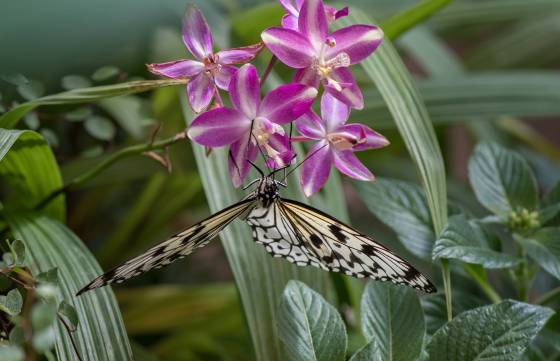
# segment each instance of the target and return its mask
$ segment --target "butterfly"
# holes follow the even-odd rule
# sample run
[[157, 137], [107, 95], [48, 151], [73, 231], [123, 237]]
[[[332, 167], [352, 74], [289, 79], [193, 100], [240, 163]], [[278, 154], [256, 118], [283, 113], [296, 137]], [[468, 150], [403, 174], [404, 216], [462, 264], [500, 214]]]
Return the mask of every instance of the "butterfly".
[[215, 236], [235, 219], [244, 218], [252, 230], [252, 234], [256, 243], [263, 245], [266, 251], [275, 257], [281, 257], [299, 266], [314, 266], [326, 271], [339, 272], [358, 278], [368, 277], [380, 281], [390, 281], [396, 284], [403, 284], [427, 293], [437, 292], [435, 286], [422, 274], [396, 254], [370, 237], [317, 209], [298, 201], [281, 198], [278, 189], [287, 185], [270, 175], [265, 176], [261, 172], [262, 176], [248, 185], [258, 183], [255, 189], [240, 201], [216, 213], [148, 250], [144, 253], [118, 266], [96, 278], [80, 290], [76, 295], [113, 283], [120, 283], [153, 269], [158, 269], [190, 254], [195, 250], [208, 244]]

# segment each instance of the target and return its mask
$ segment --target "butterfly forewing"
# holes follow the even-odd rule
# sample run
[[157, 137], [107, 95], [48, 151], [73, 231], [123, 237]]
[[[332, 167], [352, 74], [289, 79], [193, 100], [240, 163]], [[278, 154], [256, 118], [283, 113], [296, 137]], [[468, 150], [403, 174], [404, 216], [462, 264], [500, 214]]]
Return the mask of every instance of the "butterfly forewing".
[[249, 224], [253, 229], [253, 235], [257, 243], [264, 245], [266, 250], [276, 257], [284, 257], [289, 261], [301, 266], [310, 265], [334, 272], [341, 272], [358, 278], [369, 277], [376, 280], [389, 281], [398, 284], [405, 284], [428, 293], [435, 292], [435, 288], [426, 277], [405, 261], [388, 249], [371, 238], [357, 231], [349, 226], [318, 210], [307, 205], [292, 200], [278, 199], [268, 207], [256, 207], [249, 214], [247, 220]]
[[225, 227], [235, 219], [243, 215], [251, 208], [255, 206], [255, 197], [250, 197], [222, 210], [206, 219], [177, 234], [165, 241], [151, 248], [144, 253], [103, 274], [95, 279], [79, 291], [78, 295], [84, 292], [116, 282], [119, 283], [155, 268], [160, 268], [173, 262], [191, 253], [197, 248], [203, 247], [211, 240]]

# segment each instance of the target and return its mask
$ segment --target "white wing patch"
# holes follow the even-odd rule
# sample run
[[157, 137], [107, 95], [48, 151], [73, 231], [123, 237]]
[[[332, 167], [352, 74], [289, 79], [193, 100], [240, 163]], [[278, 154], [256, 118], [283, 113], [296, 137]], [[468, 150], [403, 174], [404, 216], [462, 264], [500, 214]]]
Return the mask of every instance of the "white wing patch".
[[158, 269], [186, 256], [198, 248], [203, 247], [219, 233], [224, 228], [235, 219], [244, 214], [248, 210], [255, 205], [255, 198], [251, 197], [243, 200], [231, 206], [226, 208], [204, 220], [177, 234], [165, 241], [151, 248], [144, 253], [103, 274], [95, 279], [76, 294], [79, 295], [87, 291], [113, 283], [121, 283], [128, 279], [139, 275], [153, 269]]
[[282, 257], [300, 266], [311, 265], [328, 271], [339, 272], [358, 278], [368, 277], [375, 280], [388, 281], [398, 284], [404, 284], [428, 293], [436, 292], [435, 288], [428, 279], [408, 263], [388, 249], [370, 237], [363, 234], [322, 212], [304, 204], [289, 200], [277, 200], [268, 208], [261, 207], [255, 208], [248, 214], [247, 221], [253, 230], [253, 236], [256, 242], [265, 246], [265, 249], [275, 257]]

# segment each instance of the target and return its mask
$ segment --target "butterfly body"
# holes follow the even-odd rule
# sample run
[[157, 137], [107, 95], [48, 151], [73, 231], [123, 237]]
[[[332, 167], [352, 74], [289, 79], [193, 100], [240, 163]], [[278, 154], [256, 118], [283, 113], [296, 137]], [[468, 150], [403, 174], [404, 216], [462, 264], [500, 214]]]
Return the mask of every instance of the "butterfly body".
[[101, 275], [80, 290], [78, 294], [115, 282], [119, 283], [155, 268], [160, 268], [188, 255], [196, 249], [204, 246], [232, 221], [242, 217], [252, 229], [253, 238], [257, 244], [263, 245], [266, 251], [275, 257], [280, 257], [299, 266], [314, 266], [326, 271], [341, 272], [347, 275], [359, 278], [369, 277], [375, 280], [390, 281], [396, 284], [404, 284], [428, 293], [437, 291], [429, 280], [412, 266], [380, 243], [321, 211], [302, 203], [280, 197], [279, 187], [286, 185], [269, 176], [264, 176], [252, 183], [257, 183], [256, 189], [239, 202], [220, 211], [148, 250], [144, 253]]

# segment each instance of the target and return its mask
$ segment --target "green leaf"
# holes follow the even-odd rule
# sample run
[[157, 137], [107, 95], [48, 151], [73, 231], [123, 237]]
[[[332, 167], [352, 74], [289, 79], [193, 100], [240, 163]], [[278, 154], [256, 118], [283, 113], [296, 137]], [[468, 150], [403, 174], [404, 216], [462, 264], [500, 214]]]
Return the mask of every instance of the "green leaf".
[[20, 240], [16, 240], [10, 244], [10, 249], [13, 255], [15, 265], [18, 266], [23, 266], [25, 262], [26, 256], [26, 248], [24, 243]]
[[118, 122], [120, 126], [128, 132], [132, 136], [137, 139], [142, 139], [145, 135], [147, 126], [153, 123], [148, 113], [144, 101], [138, 97], [134, 96], [122, 96], [101, 100], [98, 104]]
[[449, 4], [452, 0], [425, 0], [411, 7], [393, 17], [382, 24], [382, 28], [385, 34], [388, 38], [393, 40], [406, 31], [416, 26], [430, 17], [442, 8]]
[[23, 349], [17, 346], [13, 345], [1, 345], [0, 343], [0, 359], [4, 361], [24, 361], [25, 357], [25, 355]]
[[66, 115], [66, 119], [70, 121], [75, 121], [77, 122], [85, 120], [87, 118], [92, 115], [92, 111], [90, 107], [86, 106], [82, 107], [80, 107], [67, 113]]
[[106, 80], [111, 78], [119, 74], [119, 68], [115, 66], [105, 66], [98, 69], [93, 73], [91, 77], [94, 81], [98, 81], [98, 82]]
[[15, 73], [11, 74], [2, 74], [0, 75], [0, 79], [1, 79], [11, 84], [16, 86], [23, 85], [29, 83], [29, 80], [22, 74], [18, 73]]
[[62, 78], [61, 83], [62, 87], [67, 90], [77, 89], [82, 88], [86, 88], [91, 86], [91, 82], [86, 78], [82, 76], [78, 75], [67, 75]]
[[349, 361], [380, 361], [384, 360], [378, 346], [375, 341], [370, 341], [368, 344], [359, 350], [351, 357]]
[[523, 237], [516, 237], [516, 239], [531, 258], [545, 270], [553, 276], [560, 280], [560, 228], [554, 227], [548, 227], [539, 230], [530, 236], [522, 238]]
[[538, 204], [538, 190], [535, 177], [527, 162], [519, 155], [496, 144], [487, 143], [477, 145], [469, 161], [469, 178], [478, 201], [495, 214], [502, 217], [508, 217], [511, 212], [517, 212], [523, 209], [530, 211], [536, 211]]
[[[428, 204], [432, 217], [433, 230], [440, 233], [447, 221], [446, 177], [444, 163], [434, 130], [425, 106], [408, 70], [392, 44], [388, 39], [384, 39], [383, 43], [373, 55], [364, 60], [361, 64], [366, 73], [379, 90], [392, 115], [409, 152], [416, 165], [422, 180]], [[355, 8], [348, 17], [341, 18], [336, 22], [337, 26], [347, 26], [353, 23], [366, 24], [374, 23], [364, 13]]]
[[182, 79], [178, 80], [170, 79], [164, 80], [151, 80], [134, 81], [112, 85], [100, 86], [88, 88], [82, 88], [56, 94], [47, 96], [25, 103], [20, 104], [1, 116], [0, 119], [0, 128], [14, 128], [22, 117], [30, 111], [41, 105], [51, 105], [72, 104], [93, 102], [101, 99], [123, 95], [138, 93], [168, 86], [184, 85], [188, 80]]
[[114, 138], [117, 130], [114, 124], [108, 119], [104, 117], [95, 115], [85, 119], [84, 126], [87, 132], [93, 137], [100, 140], [108, 141]]
[[25, 339], [23, 330], [21, 326], [14, 326], [10, 332], [9, 337], [9, 341], [13, 344], [18, 345], [22, 345], [25, 343]]
[[54, 326], [51, 326], [46, 328], [39, 331], [34, 332], [32, 342], [34, 349], [40, 353], [44, 353], [52, 349], [55, 344], [56, 340], [56, 335], [55, 331]]
[[[114, 295], [109, 287], [93, 291], [79, 297], [75, 296], [76, 291], [103, 272], [94, 257], [79, 239], [66, 227], [61, 223], [44, 216], [18, 215], [10, 213], [7, 218], [8, 223], [15, 237], [25, 240], [28, 250], [29, 264], [33, 275], [58, 267], [59, 289], [56, 301], [59, 303], [64, 301], [75, 308], [80, 321], [74, 336], [78, 347], [84, 360], [97, 360], [101, 361], [124, 360], [133, 359], [128, 339]], [[77, 360], [69, 338], [64, 328], [59, 325], [56, 329], [56, 351], [59, 360]]]
[[400, 240], [413, 254], [425, 259], [430, 259], [435, 237], [431, 223], [431, 216], [425, 196], [420, 187], [411, 183], [391, 179], [377, 178], [376, 182], [372, 183], [360, 182], [354, 182], [355, 187], [365, 204], [372, 213], [396, 232]]
[[560, 181], [555, 184], [555, 186], [547, 192], [543, 198], [541, 208], [539, 212], [539, 219], [541, 224], [545, 224], [560, 225]]
[[489, 241], [486, 234], [480, 225], [474, 222], [469, 222], [464, 215], [451, 216], [446, 226], [436, 241], [433, 251], [433, 259], [446, 258], [459, 260], [463, 262], [480, 265], [490, 269], [512, 267], [518, 264], [521, 260], [511, 255], [495, 251], [490, 248]]
[[482, 307], [462, 313], [444, 326], [434, 334], [427, 348], [430, 355], [430, 361], [465, 361], [478, 360], [511, 361], [518, 360], [528, 345], [541, 329], [554, 312], [548, 308], [512, 301], [505, 301], [498, 304]]
[[13, 289], [8, 292], [6, 296], [0, 296], [0, 310], [12, 316], [18, 315], [21, 311], [23, 303], [23, 299], [21, 294], [18, 289]]
[[290, 360], [299, 361], [335, 361], [344, 360], [347, 346], [346, 330], [342, 318], [336, 309], [331, 305], [319, 294], [308, 287], [304, 283], [296, 281], [290, 281], [283, 293], [279, 308], [279, 317], [278, 325], [280, 338], [283, 342]]
[[[52, 192], [59, 189], [63, 186], [59, 169], [53, 153], [42, 136], [35, 132], [26, 130], [12, 130], [0, 129], [0, 176], [18, 192], [17, 197], [14, 201], [16, 207], [34, 208]], [[43, 210], [44, 213], [57, 219], [65, 220], [65, 197], [61, 195], [49, 203]]]
[[59, 280], [58, 275], [58, 269], [59, 268], [55, 267], [53, 268], [48, 270], [40, 273], [36, 276], [36, 280], [39, 282], [44, 283], [48, 283], [52, 284], [57, 285]]
[[37, 303], [33, 308], [31, 314], [31, 323], [34, 331], [41, 331], [46, 329], [53, 325], [57, 317], [57, 309], [55, 305], [48, 303]]
[[40, 97], [44, 94], [45, 89], [43, 84], [39, 82], [34, 80], [30, 80], [29, 82], [17, 86], [17, 90], [20, 95], [27, 100], [32, 100], [36, 99]]
[[76, 311], [74, 307], [65, 301], [62, 301], [59, 305], [58, 310], [58, 314], [62, 316], [67, 319], [70, 325], [72, 330], [76, 329], [79, 323], [79, 319]]
[[370, 281], [366, 287], [361, 301], [361, 318], [363, 333], [367, 340], [374, 340], [378, 347], [383, 360], [390, 361], [405, 361], [412, 360], [420, 355], [426, 329], [423, 313], [419, 299], [415, 292], [408, 287], [386, 283]]

